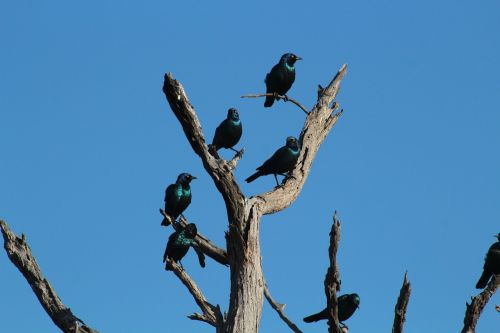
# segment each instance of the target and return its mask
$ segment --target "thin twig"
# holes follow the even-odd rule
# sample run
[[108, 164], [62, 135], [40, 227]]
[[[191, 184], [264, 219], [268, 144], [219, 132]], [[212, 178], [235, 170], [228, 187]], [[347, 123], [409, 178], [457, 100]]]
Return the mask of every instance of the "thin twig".
[[[204, 236], [198, 233], [194, 241], [199, 245], [199, 249], [208, 256], [221, 264], [228, 266], [227, 252], [223, 249], [219, 248], [208, 239]], [[161, 208], [159, 210], [162, 216], [163, 216], [169, 220], [174, 228], [177, 230], [179, 227], [175, 221]], [[180, 217], [178, 222], [179, 222], [182, 228], [186, 227], [189, 222], [184, 217]]]
[[216, 311], [218, 311], [216, 307], [209, 303], [201, 291], [191, 277], [187, 274], [185, 270], [180, 267], [176, 262], [167, 257], [166, 262], [167, 267], [172, 270], [179, 279], [186, 287], [204, 314], [202, 315], [196, 313], [187, 317], [190, 319], [204, 321], [215, 327], [217, 326], [217, 318]]
[[395, 308], [395, 316], [393, 324], [392, 333], [403, 333], [403, 326], [406, 319], [406, 312], [411, 292], [411, 285], [407, 277], [407, 272], [405, 272], [403, 283], [400, 292]]
[[254, 94], [244, 95], [240, 97], [243, 98], [249, 98], [268, 97], [275, 97], [283, 99], [285, 102], [288, 101], [289, 101], [298, 106], [301, 110], [307, 114], [309, 114], [309, 112], [305, 107], [295, 100], [287, 96], [283, 95], [279, 95], [271, 93], [266, 93], [264, 94]]
[[340, 275], [337, 264], [336, 256], [340, 239], [340, 221], [336, 218], [336, 210], [333, 217], [333, 222], [330, 234], [330, 239], [329, 254], [330, 264], [326, 274], [324, 284], [327, 301], [329, 333], [343, 333], [339, 325], [338, 314], [338, 302], [336, 292], [340, 290]]
[[13, 233], [5, 221], [0, 220], [0, 226], [3, 234], [4, 242], [4, 247], [9, 258], [23, 275], [29, 284], [44, 309], [56, 326], [64, 332], [98, 333], [99, 332], [87, 326], [82, 320], [75, 316], [69, 308], [65, 306], [49, 282], [44, 276], [33, 255], [24, 235], [20, 238]]
[[500, 275], [494, 275], [490, 282], [489, 282], [487, 286], [481, 293], [474, 297], [472, 299], [471, 303], [466, 303], [466, 310], [464, 320], [464, 326], [461, 333], [474, 333], [477, 323], [482, 312], [489, 300], [500, 286]]
[[267, 284], [264, 279], [264, 294], [266, 298], [270, 304], [272, 308], [276, 310], [276, 311], [280, 317], [289, 327], [293, 332], [298, 333], [302, 333], [302, 331], [285, 315], [283, 309], [284, 311], [285, 304], [282, 304], [277, 302], [273, 299], [271, 295]]

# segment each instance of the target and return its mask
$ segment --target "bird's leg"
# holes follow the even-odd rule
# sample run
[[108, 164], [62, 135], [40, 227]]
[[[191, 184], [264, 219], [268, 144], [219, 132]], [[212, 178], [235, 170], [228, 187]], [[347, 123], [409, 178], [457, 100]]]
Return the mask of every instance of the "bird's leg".
[[346, 328], [344, 329], [348, 330], [348, 326], [344, 323], [343, 322], [339, 322], [339, 326], [342, 328]]
[[178, 263], [181, 269], [184, 270], [183, 266], [181, 261], [179, 259]]
[[289, 99], [287, 95], [285, 95], [287, 94], [283, 95], [283, 100], [286, 102], [288, 102]]
[[277, 174], [274, 174], [275, 179], [276, 181], [277, 187], [280, 187], [280, 185], [278, 181]]
[[276, 92], [273, 93], [275, 99], [278, 100], [280, 100], [280, 95]]
[[228, 148], [237, 153], [238, 153], [240, 152], [232, 147]]

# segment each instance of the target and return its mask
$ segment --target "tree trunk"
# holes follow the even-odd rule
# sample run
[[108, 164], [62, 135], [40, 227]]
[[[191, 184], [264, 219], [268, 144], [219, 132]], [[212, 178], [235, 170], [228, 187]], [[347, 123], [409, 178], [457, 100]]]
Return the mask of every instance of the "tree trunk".
[[254, 333], [258, 331], [262, 310], [264, 285], [260, 249], [260, 239], [259, 235], [261, 214], [257, 204], [251, 202], [252, 200], [245, 203], [244, 216], [230, 225], [227, 240], [227, 245], [231, 276], [231, 284], [230, 303], [225, 328], [225, 333]]

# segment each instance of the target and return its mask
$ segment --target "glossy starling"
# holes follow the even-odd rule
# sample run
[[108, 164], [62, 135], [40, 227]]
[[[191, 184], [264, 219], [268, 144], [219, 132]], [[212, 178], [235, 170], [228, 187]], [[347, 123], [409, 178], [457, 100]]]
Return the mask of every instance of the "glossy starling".
[[216, 129], [215, 134], [212, 141], [212, 146], [214, 146], [216, 151], [222, 148], [231, 149], [236, 151], [233, 147], [237, 144], [240, 139], [242, 135], [242, 124], [238, 112], [235, 108], [230, 108], [228, 111], [227, 118], [223, 121], [220, 124]]
[[259, 177], [265, 175], [274, 174], [278, 186], [277, 174], [285, 176], [284, 173], [292, 171], [294, 167], [297, 162], [300, 151], [299, 145], [297, 139], [294, 137], [288, 137], [286, 141], [286, 145], [280, 148], [267, 160], [259, 167], [255, 170], [259, 170], [245, 180], [249, 183]]
[[[171, 259], [175, 262], [179, 262], [186, 255], [188, 251], [190, 246], [194, 243], [194, 239], [197, 234], [197, 226], [193, 223], [189, 223], [184, 229], [180, 231], [176, 231], [170, 235], [163, 258], [163, 262], [166, 262], [167, 257]], [[164, 269], [169, 270], [167, 267]]]
[[489, 281], [492, 276], [495, 275], [500, 274], [500, 233], [494, 236], [499, 240], [493, 244], [489, 249], [486, 255], [482, 274], [479, 280], [476, 285], [476, 289], [481, 289], [485, 288]]
[[[170, 185], [166, 188], [164, 202], [165, 200], [165, 212], [169, 215], [175, 220], [176, 220], [178, 216], [182, 214], [184, 210], [188, 207], [191, 202], [191, 193], [190, 182], [197, 178], [187, 173], [181, 173], [177, 178], [176, 183]], [[165, 217], [160, 225], [168, 226], [169, 222]]]
[[[346, 294], [338, 297], [338, 319], [340, 323], [350, 318], [359, 306], [360, 302], [359, 296], [355, 293], [351, 294]], [[304, 322], [308, 323], [315, 322], [321, 320], [328, 320], [328, 309], [326, 308], [320, 312], [307, 317], [303, 318]]]
[[[266, 86], [266, 93], [275, 93], [279, 95], [285, 95], [291, 87], [295, 79], [295, 69], [294, 65], [296, 61], [301, 59], [303, 59], [291, 53], [285, 53], [280, 59], [279, 63], [274, 66], [271, 70], [266, 76], [265, 80]], [[274, 104], [275, 97], [267, 96], [263, 107], [270, 107]]]

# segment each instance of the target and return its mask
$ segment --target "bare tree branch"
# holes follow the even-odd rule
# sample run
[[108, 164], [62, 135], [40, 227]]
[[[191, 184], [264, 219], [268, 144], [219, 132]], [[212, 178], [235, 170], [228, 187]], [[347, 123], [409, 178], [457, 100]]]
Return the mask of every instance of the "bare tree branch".
[[464, 320], [464, 326], [461, 333], [475, 333], [475, 329], [480, 316], [483, 310], [490, 299], [496, 291], [500, 286], [500, 275], [494, 275], [493, 277], [485, 289], [481, 293], [476, 296], [472, 298], [472, 304], [466, 303], [466, 310]]
[[275, 301], [272, 297], [269, 290], [267, 283], [264, 281], [264, 294], [269, 303], [273, 309], [277, 312], [280, 317], [289, 327], [293, 332], [298, 333], [302, 333], [302, 332], [284, 313], [285, 304], [282, 304]]
[[407, 272], [405, 272], [404, 279], [397, 302], [395, 309], [395, 316], [393, 324], [392, 333], [403, 333], [403, 326], [406, 319], [405, 317], [408, 304], [411, 292], [411, 285], [407, 277]]
[[226, 204], [230, 218], [239, 215], [239, 211], [233, 211], [243, 209], [245, 199], [234, 177], [232, 171], [237, 160], [234, 160], [229, 162], [222, 159], [217, 159], [210, 153], [203, 134], [201, 125], [195, 111], [186, 94], [182, 85], [169, 73], [164, 76], [163, 91], [172, 110], [183, 128], [184, 132], [194, 151], [201, 159], [206, 170], [212, 178], [217, 188], [222, 195]]
[[242, 193], [232, 172], [240, 155], [229, 162], [216, 157], [206, 143], [199, 120], [181, 84], [173, 78], [171, 74], [166, 74], [163, 89], [169, 105], [179, 121], [192, 148], [201, 159], [204, 167], [211, 177], [225, 202], [228, 218], [228, 230], [226, 234], [227, 261], [230, 267], [231, 286], [229, 307], [224, 325], [224, 333], [255, 333], [259, 328], [264, 292], [264, 281], [261, 262], [259, 229], [262, 215], [277, 212], [289, 206], [299, 194], [310, 170], [311, 164], [321, 144], [341, 113], [333, 114], [338, 104], [334, 103], [330, 106], [338, 91], [340, 82], [346, 71], [345, 64], [331, 82], [321, 93], [316, 104], [307, 117], [299, 140], [303, 144], [297, 165], [283, 186], [273, 191], [247, 199]]
[[[202, 234], [198, 233], [195, 240], [202, 252], [216, 261], [226, 266], [228, 265], [227, 252], [223, 249], [219, 248], [208, 239], [204, 236]], [[160, 208], [160, 212], [164, 217], [168, 219], [171, 225], [177, 230], [178, 226], [175, 220], [174, 220], [167, 214], [166, 214], [164, 210]], [[186, 219], [181, 216], [178, 222], [184, 228], [190, 223]]]
[[249, 98], [268, 97], [277, 97], [282, 99], [286, 102], [287, 101], [289, 101], [298, 106], [304, 113], [309, 114], [309, 111], [297, 101], [287, 96], [270, 93], [266, 93], [264, 94], [254, 94], [244, 95], [240, 97], [243, 98]]
[[335, 125], [342, 112], [333, 113], [338, 104], [334, 102], [331, 109], [329, 106], [338, 93], [341, 81], [347, 70], [347, 65], [343, 65], [328, 86], [322, 90], [315, 105], [306, 118], [302, 131], [300, 135], [301, 149], [297, 164], [286, 180], [283, 186], [278, 187], [271, 191], [263, 194], [257, 195], [253, 197], [263, 202], [264, 206], [263, 214], [271, 214], [282, 210], [289, 206], [299, 195], [310, 171], [312, 163], [320, 146], [333, 126]]
[[326, 274], [324, 284], [327, 301], [329, 333], [342, 333], [339, 323], [338, 316], [338, 302], [336, 292], [340, 290], [340, 275], [337, 264], [336, 256], [340, 239], [340, 221], [337, 219], [335, 211], [333, 218], [333, 222], [330, 234], [330, 240], [329, 253], [330, 265]]
[[182, 267], [169, 258], [167, 256], [166, 261], [166, 266], [174, 272], [174, 273], [181, 281], [186, 287], [200, 308], [202, 310], [203, 314], [194, 313], [194, 314], [187, 317], [191, 319], [203, 321], [208, 323], [211, 325], [216, 327], [222, 323], [217, 323], [218, 314], [217, 316], [217, 311], [221, 311], [216, 307], [209, 303], [201, 291], [196, 284], [186, 272]]
[[5, 221], [0, 220], [0, 226], [2, 230], [4, 241], [4, 247], [9, 258], [23, 275], [31, 287], [44, 309], [56, 326], [66, 333], [97, 333], [99, 332], [89, 327], [80, 319], [74, 315], [70, 309], [65, 306], [47, 279], [43, 275], [39, 267], [23, 234], [21, 238], [17, 237], [10, 229]]

